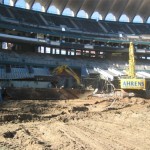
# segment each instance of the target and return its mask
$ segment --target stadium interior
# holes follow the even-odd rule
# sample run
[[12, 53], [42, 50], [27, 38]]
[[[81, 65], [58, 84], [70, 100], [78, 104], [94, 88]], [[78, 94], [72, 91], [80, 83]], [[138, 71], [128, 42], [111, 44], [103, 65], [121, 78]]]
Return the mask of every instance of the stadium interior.
[[[11, 0], [9, 5], [5, 5], [4, 1], [2, 0], [0, 2], [0, 81], [2, 87], [12, 87], [19, 88], [23, 87], [28, 88], [41, 88], [45, 89], [54, 87], [51, 81], [55, 80], [53, 74], [53, 69], [57, 67], [57, 66], [66, 65], [73, 69], [81, 79], [81, 82], [85, 80], [87, 88], [90, 89], [91, 82], [95, 82], [95, 81], [99, 75], [107, 80], [113, 81], [115, 77], [120, 76], [125, 74], [125, 71], [128, 67], [129, 53], [128, 55], [129, 42], [133, 42], [135, 47], [136, 65], [136, 75], [142, 78], [150, 78], [150, 25], [147, 21], [150, 15], [149, 10], [145, 11], [145, 10], [149, 4], [148, 1], [143, 1], [141, 6], [140, 0], [135, 4], [135, 0], [131, 0], [130, 2], [120, 0], [116, 1], [112, 4], [111, 0], [107, 1], [103, 0], [99, 2], [96, 0], [84, 0], [86, 1], [77, 0], [78, 5], [76, 5], [74, 0], [61, 0], [61, 3], [57, 0], [48, 0], [41, 3], [43, 10], [41, 11], [36, 11], [32, 9], [33, 5], [38, 2], [35, 0], [27, 0], [28, 7], [27, 9], [16, 7], [14, 7], [18, 0]], [[57, 84], [57, 87], [63, 87], [72, 88], [74, 83], [74, 78], [71, 76], [63, 76], [63, 80]], [[60, 14], [56, 14], [48, 13], [47, 11], [51, 5], [55, 5], [59, 10]], [[74, 17], [62, 15], [63, 11], [68, 7], [75, 13]], [[90, 18], [80, 18], [76, 16], [80, 10], [85, 10]], [[102, 18], [100, 19], [92, 19], [91, 15], [97, 11], [101, 12]], [[118, 21], [125, 12], [128, 16], [130, 21], [122, 22]], [[139, 14], [143, 19], [143, 23], [137, 23], [133, 22], [134, 18]], [[105, 19], [111, 11], [115, 16], [115, 21]], [[104, 11], [103, 8], [104, 6], [107, 6]]]

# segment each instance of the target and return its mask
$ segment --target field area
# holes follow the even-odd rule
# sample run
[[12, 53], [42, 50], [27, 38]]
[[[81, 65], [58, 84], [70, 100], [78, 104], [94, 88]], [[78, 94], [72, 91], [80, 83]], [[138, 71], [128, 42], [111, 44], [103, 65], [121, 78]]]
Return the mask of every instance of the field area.
[[150, 101], [139, 98], [126, 98], [122, 100], [118, 100], [114, 102], [112, 99], [104, 98], [94, 98], [89, 100], [80, 100], [78, 99], [74, 100], [50, 101], [31, 100], [15, 101], [9, 100], [4, 102], [0, 107], [0, 150], [70, 150], [109, 150], [113, 149], [120, 150], [150, 150]]

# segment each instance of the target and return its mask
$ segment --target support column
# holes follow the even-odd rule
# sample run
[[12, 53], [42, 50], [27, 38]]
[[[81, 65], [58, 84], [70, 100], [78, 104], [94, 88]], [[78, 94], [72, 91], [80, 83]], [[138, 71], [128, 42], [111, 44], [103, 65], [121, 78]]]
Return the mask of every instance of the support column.
[[83, 50], [81, 50], [81, 57], [83, 57]]
[[2, 42], [0, 42], [0, 49], [2, 49]]
[[25, 5], [26, 9], [30, 9], [30, 7], [29, 3], [26, 2], [26, 7]]
[[56, 54], [56, 49], [55, 47], [54, 54]]
[[41, 11], [44, 12], [46, 11], [44, 6], [42, 6]]
[[10, 6], [14, 6], [14, 4], [13, 0], [10, 0]]
[[98, 51], [95, 51], [95, 57], [98, 58]]
[[46, 52], [46, 47], [44, 45], [44, 55]]
[[74, 56], [76, 56], [76, 49], [74, 49]]
[[68, 57], [68, 49], [66, 49], [66, 54]]
[[91, 50], [89, 50], [89, 57], [91, 57]]

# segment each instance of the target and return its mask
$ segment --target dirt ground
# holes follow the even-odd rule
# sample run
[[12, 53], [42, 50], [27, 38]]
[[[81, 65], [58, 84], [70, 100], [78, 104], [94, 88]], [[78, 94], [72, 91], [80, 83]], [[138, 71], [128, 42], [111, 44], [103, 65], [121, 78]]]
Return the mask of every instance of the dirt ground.
[[10, 101], [5, 101], [0, 107], [0, 150], [70, 150], [130, 150], [150, 150], [150, 101], [139, 98], [126, 98], [122, 100], [118, 100], [114, 102], [114, 99], [100, 98], [94, 98], [89, 100], [77, 100], [49, 101], [36, 100]]

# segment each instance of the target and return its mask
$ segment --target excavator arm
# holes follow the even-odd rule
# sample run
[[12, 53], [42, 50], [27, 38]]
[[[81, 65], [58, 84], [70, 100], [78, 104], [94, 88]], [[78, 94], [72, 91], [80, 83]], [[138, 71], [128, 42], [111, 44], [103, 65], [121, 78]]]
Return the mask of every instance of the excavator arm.
[[134, 50], [134, 46], [132, 42], [130, 42], [129, 51], [129, 67], [128, 76], [132, 78], [133, 78], [137, 77], [135, 75], [135, 61]]
[[78, 85], [80, 85], [81, 84], [80, 79], [76, 73], [69, 67], [66, 65], [61, 65], [63, 66], [58, 66], [58, 67], [54, 69], [53, 74], [57, 75], [61, 75], [64, 71], [65, 72], [71, 76], [75, 79]]

